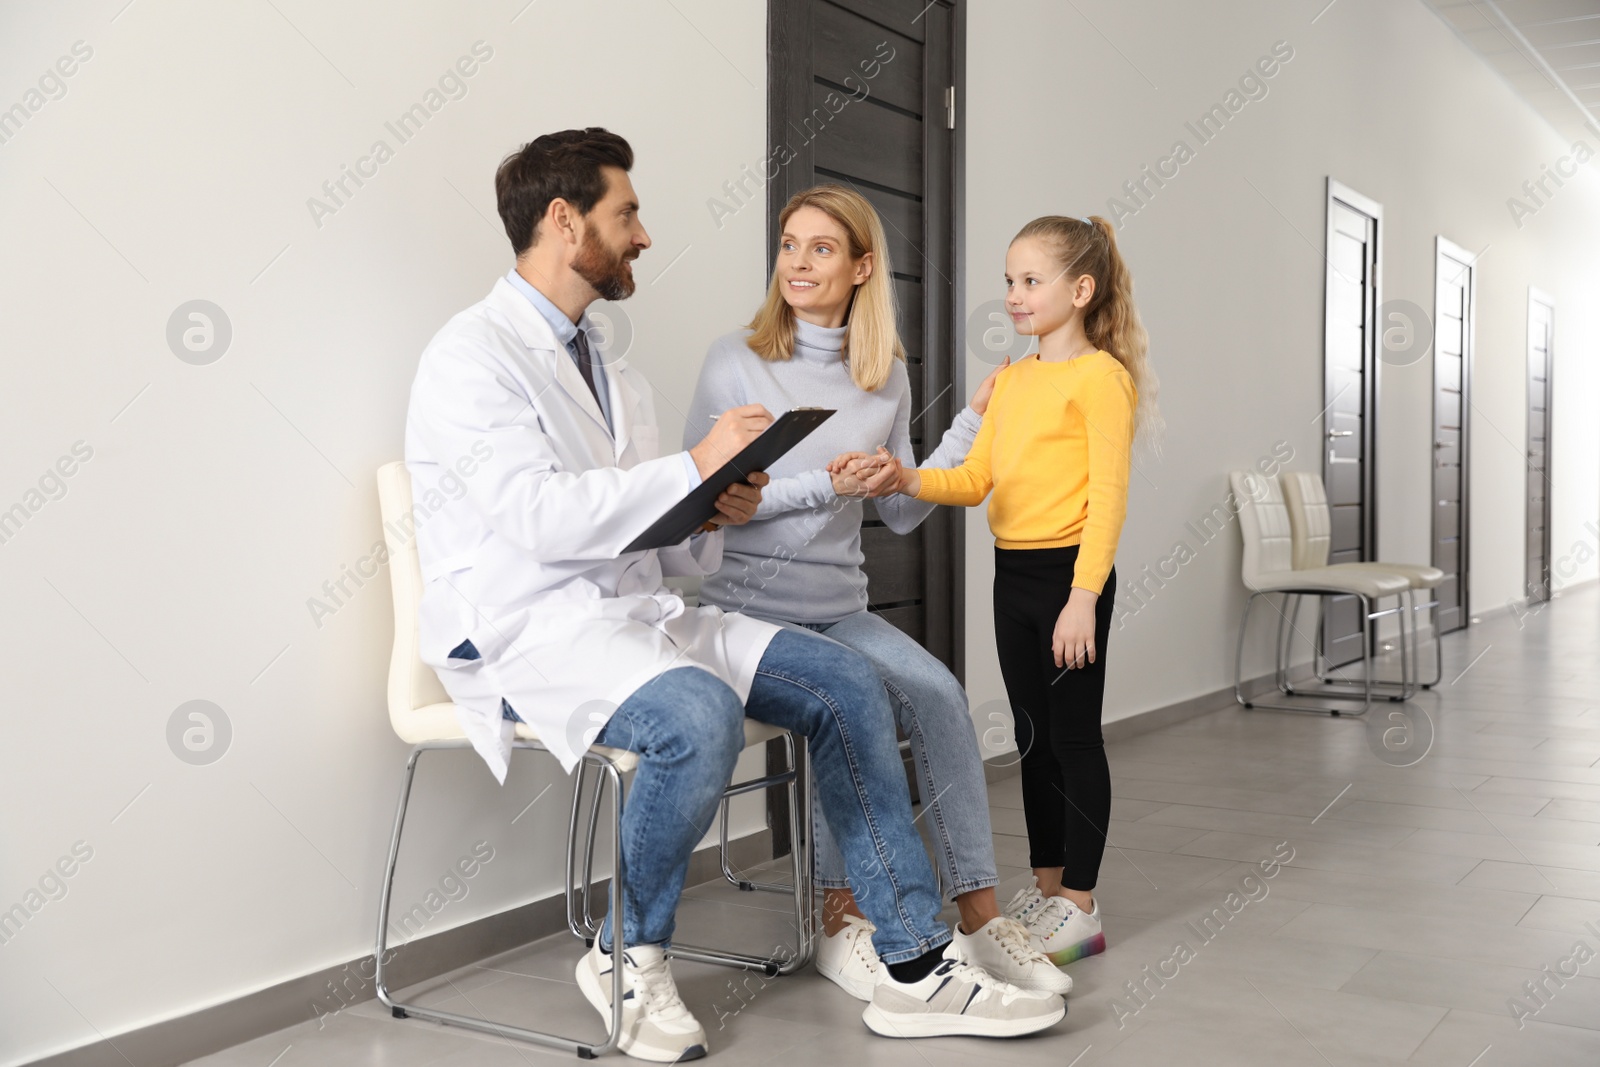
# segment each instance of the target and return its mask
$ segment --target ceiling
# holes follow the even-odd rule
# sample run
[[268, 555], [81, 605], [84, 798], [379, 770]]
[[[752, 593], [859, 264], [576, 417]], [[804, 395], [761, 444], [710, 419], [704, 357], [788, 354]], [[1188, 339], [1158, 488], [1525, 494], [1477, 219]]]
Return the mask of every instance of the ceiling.
[[1600, 139], [1600, 0], [1422, 0], [1562, 134], [1573, 141], [1581, 138], [1593, 145]]

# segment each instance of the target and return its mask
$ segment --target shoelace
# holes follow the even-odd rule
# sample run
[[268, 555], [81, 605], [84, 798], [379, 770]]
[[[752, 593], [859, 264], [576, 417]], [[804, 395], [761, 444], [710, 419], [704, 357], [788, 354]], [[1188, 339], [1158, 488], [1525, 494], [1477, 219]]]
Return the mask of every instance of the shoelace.
[[1017, 892], [1003, 910], [1003, 914], [1010, 918], [1026, 924], [1028, 916], [1037, 910], [1044, 902], [1043, 896], [1038, 890], [1036, 886], [1025, 886]]
[[1053, 918], [1054, 928], [1059, 929], [1068, 921], [1078, 909], [1072, 902], [1063, 897], [1053, 896], [1044, 903], [1039, 913], [1038, 920], [1038, 925], [1042, 927], [1048, 925]]
[[649, 966], [635, 970], [633, 974], [635, 985], [649, 1012], [670, 1019], [679, 1018], [688, 1014], [688, 1010], [681, 1000], [666, 962], [663, 958]]
[[866, 963], [869, 973], [876, 975], [881, 965], [881, 961], [875, 950], [871, 946], [871, 934], [876, 931], [876, 926], [869, 921], [847, 914], [845, 918], [848, 925], [843, 933], [850, 939], [854, 953]]
[[1012, 959], [1023, 962], [1039, 959], [1043, 956], [1031, 943], [1027, 929], [1019, 922], [1014, 919], [1004, 919], [1000, 922], [991, 924], [992, 936]]

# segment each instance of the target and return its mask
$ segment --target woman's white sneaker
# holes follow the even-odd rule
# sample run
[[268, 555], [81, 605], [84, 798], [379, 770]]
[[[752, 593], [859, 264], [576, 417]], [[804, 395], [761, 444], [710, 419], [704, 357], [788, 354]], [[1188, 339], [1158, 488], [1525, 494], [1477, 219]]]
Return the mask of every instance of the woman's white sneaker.
[[958, 926], [954, 932], [954, 942], [963, 959], [980, 967], [991, 975], [1026, 990], [1065, 996], [1074, 987], [1072, 978], [1057, 968], [1052, 962], [1032, 941], [1028, 930], [1017, 920], [1002, 915], [990, 921], [973, 934], [965, 934]]
[[817, 971], [860, 1001], [872, 1001], [874, 987], [885, 970], [872, 944], [871, 936], [877, 928], [869, 920], [853, 915], [845, 914], [846, 926], [836, 934], [818, 936], [816, 963]]
[[1084, 912], [1069, 900], [1060, 896], [1051, 896], [1037, 912], [1030, 926], [1030, 933], [1036, 946], [1057, 966], [1063, 966], [1087, 956], [1104, 952], [1106, 947], [1097, 899], [1092, 913]]
[[[647, 1060], [670, 1063], [703, 1058], [707, 1051], [707, 1034], [680, 999], [663, 950], [658, 946], [636, 946], [625, 949], [624, 986], [623, 1031], [617, 1047], [628, 1055]], [[612, 955], [601, 951], [597, 937], [591, 950], [580, 959], [576, 971], [577, 984], [592, 1006], [603, 1016], [609, 1034], [612, 1018]]]
[[1020, 989], [961, 959], [952, 942], [942, 962], [920, 982], [897, 983], [886, 967], [862, 1018], [870, 1030], [882, 1036], [904, 1038], [965, 1035], [970, 1036], [1009, 1037], [1032, 1033], [1048, 1028], [1066, 1015], [1066, 1004], [1062, 997]]

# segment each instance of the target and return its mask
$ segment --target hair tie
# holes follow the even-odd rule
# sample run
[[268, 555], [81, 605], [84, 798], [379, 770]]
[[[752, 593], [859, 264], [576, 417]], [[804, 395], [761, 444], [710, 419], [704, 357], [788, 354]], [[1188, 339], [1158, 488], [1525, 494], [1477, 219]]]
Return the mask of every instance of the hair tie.
[[1084, 222], [1084, 223], [1093, 227], [1094, 225], [1093, 221], [1087, 216], [1081, 216], [1079, 220]]

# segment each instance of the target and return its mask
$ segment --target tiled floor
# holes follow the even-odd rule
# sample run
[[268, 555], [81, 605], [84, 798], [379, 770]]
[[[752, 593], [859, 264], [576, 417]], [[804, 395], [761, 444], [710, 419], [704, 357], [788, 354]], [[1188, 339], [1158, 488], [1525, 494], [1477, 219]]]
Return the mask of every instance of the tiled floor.
[[[1006, 1042], [954, 1039], [896, 1042], [873, 1037], [859, 1021], [861, 1006], [812, 973], [772, 981], [680, 962], [674, 966], [684, 998], [710, 1031], [713, 1057], [724, 1064], [902, 1064], [950, 1067], [975, 1061], [1077, 1067], [1162, 1064], [1327, 1065], [1406, 1063], [1464, 1067], [1600, 1065], [1600, 590], [1590, 585], [1521, 621], [1503, 617], [1447, 639], [1442, 685], [1414, 702], [1431, 717], [1435, 736], [1425, 757], [1380, 757], [1388, 707], [1375, 708], [1371, 722], [1227, 709], [1111, 746], [1115, 793], [1111, 841], [1099, 889], [1110, 951], [1071, 966], [1076, 983], [1067, 1018], [1045, 1035]], [[317, 1027], [309, 1022], [195, 1062], [215, 1067], [373, 1064], [506, 1067], [573, 1061], [539, 1049], [389, 1015], [369, 1001]], [[528, 1025], [601, 1034], [600, 1023], [571, 983], [578, 945], [562, 934], [413, 990], [426, 1003]], [[679, 937], [773, 946], [788, 930], [780, 897], [707, 886], [691, 890], [681, 912]], [[1018, 783], [1011, 778], [990, 790], [1005, 892], [1020, 884], [1026, 859]], [[1277, 850], [1294, 856], [1270, 880], [1246, 877]]]

